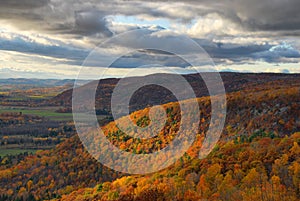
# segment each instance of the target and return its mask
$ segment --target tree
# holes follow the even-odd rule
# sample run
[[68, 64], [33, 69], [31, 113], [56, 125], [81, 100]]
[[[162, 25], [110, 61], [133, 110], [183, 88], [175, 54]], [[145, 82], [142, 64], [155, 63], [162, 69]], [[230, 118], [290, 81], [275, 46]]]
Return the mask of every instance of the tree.
[[27, 191], [30, 192], [33, 185], [33, 181], [31, 180], [30, 179], [27, 183]]
[[239, 194], [237, 189], [235, 188], [236, 182], [233, 178], [232, 175], [232, 171], [228, 171], [226, 174], [226, 175], [219, 188], [220, 195], [220, 199], [224, 201], [231, 200], [240, 200]]
[[208, 186], [208, 183], [206, 181], [205, 176], [204, 174], [200, 176], [200, 180], [197, 186], [197, 193], [198, 191], [202, 199], [203, 198], [208, 198], [211, 193], [210, 194], [210, 190]]
[[290, 173], [292, 176], [293, 185], [296, 190], [296, 193], [299, 198], [300, 196], [300, 164], [298, 162], [294, 162], [289, 168]]

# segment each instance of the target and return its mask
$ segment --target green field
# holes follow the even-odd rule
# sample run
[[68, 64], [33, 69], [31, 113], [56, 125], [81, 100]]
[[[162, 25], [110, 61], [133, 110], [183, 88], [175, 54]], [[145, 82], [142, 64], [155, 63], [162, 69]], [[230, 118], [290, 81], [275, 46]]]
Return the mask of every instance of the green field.
[[9, 155], [16, 155], [27, 152], [30, 153], [34, 153], [38, 150], [28, 149], [2, 149], [1, 147], [0, 152], [0, 156], [3, 157]]
[[0, 109], [0, 114], [2, 113], [9, 112], [13, 112], [17, 113], [22, 112], [23, 114], [41, 116], [39, 117], [44, 117], [48, 118], [52, 120], [61, 121], [65, 120], [66, 121], [70, 121], [74, 118], [73, 117], [72, 113], [61, 113], [55, 112], [55, 109], [37, 109], [19, 108], [7, 108], [3, 107], [1, 108]]
[[[52, 107], [40, 108], [25, 108], [19, 107], [21, 108], [15, 107], [6, 107], [2, 106], [4, 107], [0, 107], [0, 114], [3, 113], [18, 113], [22, 112], [23, 114], [30, 115], [34, 115], [47, 118], [54, 121], [72, 121], [73, 119], [73, 114], [71, 113], [59, 113], [54, 111], [58, 109], [57, 107], [50, 108]], [[99, 120], [103, 119], [108, 116], [106, 115], [97, 115], [97, 117]], [[86, 116], [86, 114], [82, 113], [82, 118], [86, 117], [87, 120], [89, 119], [88, 116]]]

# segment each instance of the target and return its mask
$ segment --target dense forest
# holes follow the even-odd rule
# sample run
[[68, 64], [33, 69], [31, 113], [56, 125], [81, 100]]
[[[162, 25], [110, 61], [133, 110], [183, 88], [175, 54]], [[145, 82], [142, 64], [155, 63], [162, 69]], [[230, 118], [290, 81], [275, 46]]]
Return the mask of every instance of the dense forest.
[[68, 195], [63, 195], [59, 200], [117, 200], [124, 201], [129, 200], [143, 201], [162, 200], [188, 200], [192, 201], [196, 200], [237, 201], [243, 200], [244, 201], [260, 200], [271, 201], [295, 201], [299, 200], [300, 194], [300, 162], [299, 158], [300, 150], [300, 133], [296, 133], [292, 135], [281, 138], [275, 137], [263, 132], [261, 133], [255, 133], [248, 138], [243, 140], [239, 138], [234, 139], [227, 142], [220, 143], [210, 155], [206, 159], [200, 160], [187, 154], [178, 161], [174, 166], [158, 173], [145, 176], [125, 176], [112, 182], [101, 182], [93, 188], [85, 188], [75, 191]]

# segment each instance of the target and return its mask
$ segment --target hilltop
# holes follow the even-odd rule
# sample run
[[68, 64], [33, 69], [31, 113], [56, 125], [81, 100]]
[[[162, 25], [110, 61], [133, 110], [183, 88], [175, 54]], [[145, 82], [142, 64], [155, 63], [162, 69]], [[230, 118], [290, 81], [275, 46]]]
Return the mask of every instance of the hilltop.
[[[263, 86], [273, 82], [280, 83], [286, 86], [290, 84], [297, 83], [300, 78], [300, 74], [284, 74], [264, 73], [260, 74], [248, 73], [220, 73], [225, 89], [227, 93], [244, 90], [251, 89], [263, 90], [266, 88]], [[135, 92], [130, 101], [130, 112], [140, 110], [146, 107], [168, 103], [177, 101], [176, 97], [168, 90], [162, 87], [155, 85], [147, 85]], [[113, 91], [120, 79], [110, 78], [108, 79], [104, 79], [99, 82], [96, 95], [96, 109], [99, 114], [111, 114], [111, 102], [110, 102]], [[195, 92], [195, 96], [199, 98], [201, 97], [208, 96], [208, 90], [202, 78], [197, 74], [182, 75], [188, 81]], [[52, 98], [44, 104], [48, 105], [58, 106], [66, 109], [64, 111], [71, 111], [72, 103], [72, 89], [70, 89]], [[94, 80], [92, 84], [87, 84], [79, 88], [83, 91], [88, 90], [90, 85], [94, 85]], [[128, 77], [125, 82], [134, 82], [139, 77]], [[156, 76], [164, 78], [171, 75], [166, 74], [159, 74]], [[214, 73], [205, 73], [210, 74], [213, 80]]]

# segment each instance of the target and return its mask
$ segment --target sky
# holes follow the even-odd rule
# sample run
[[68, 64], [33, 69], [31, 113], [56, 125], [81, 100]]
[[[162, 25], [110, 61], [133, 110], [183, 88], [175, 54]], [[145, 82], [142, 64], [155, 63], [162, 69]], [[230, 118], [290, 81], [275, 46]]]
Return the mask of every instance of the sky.
[[[191, 72], [190, 63], [169, 52], [162, 51], [167, 47], [175, 52], [182, 51], [181, 36], [188, 37], [200, 46], [212, 61], [210, 71], [247, 72], [300, 73], [300, 0], [224, 0], [220, 1], [202, 0], [169, 1], [115, 0], [38, 0], [0, 0], [0, 78], [54, 78], [61, 79], [66, 78], [75, 79], [82, 68], [89, 69], [86, 77], [105, 72], [105, 77], [121, 77], [125, 75], [140, 75], [158, 72], [162, 72], [166, 69], [174, 69], [178, 72], [187, 73]], [[184, 54], [194, 56], [198, 53], [193, 48], [186, 47]], [[97, 49], [96, 61], [85, 62]], [[206, 69], [207, 62], [195, 67], [201, 70]], [[107, 63], [110, 59], [115, 61], [107, 69]], [[143, 69], [134, 69], [143, 65]], [[141, 46], [150, 48], [137, 49]], [[157, 46], [157, 50], [150, 49]]]

